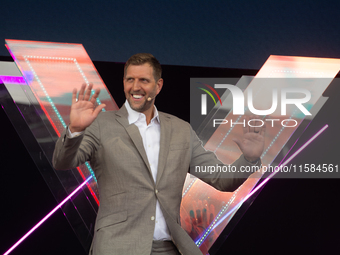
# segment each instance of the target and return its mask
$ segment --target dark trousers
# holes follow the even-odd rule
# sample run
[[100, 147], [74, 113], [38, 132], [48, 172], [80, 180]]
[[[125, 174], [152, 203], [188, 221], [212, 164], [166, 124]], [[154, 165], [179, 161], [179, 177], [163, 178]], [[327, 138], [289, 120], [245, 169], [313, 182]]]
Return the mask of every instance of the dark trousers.
[[162, 241], [154, 240], [152, 246], [152, 250], [150, 255], [180, 255], [180, 254], [177, 248], [173, 243], [172, 241]]

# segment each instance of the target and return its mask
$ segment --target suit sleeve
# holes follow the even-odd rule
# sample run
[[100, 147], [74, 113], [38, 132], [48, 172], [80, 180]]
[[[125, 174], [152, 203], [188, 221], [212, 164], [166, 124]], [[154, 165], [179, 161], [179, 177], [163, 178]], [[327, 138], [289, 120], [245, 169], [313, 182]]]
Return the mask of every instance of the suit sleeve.
[[97, 120], [96, 120], [85, 130], [84, 134], [71, 138], [68, 135], [68, 128], [63, 132], [57, 141], [53, 155], [52, 163], [55, 169], [60, 170], [65, 170], [74, 168], [86, 162], [91, 160], [91, 158], [97, 149], [100, 143], [99, 133], [99, 126]]
[[[221, 191], [229, 191], [231, 192], [235, 190], [248, 178], [251, 173], [244, 172], [240, 171], [241, 166], [253, 166], [251, 163], [247, 162], [242, 154], [235, 162], [230, 165], [235, 170], [231, 171], [222, 171], [222, 169], [226, 170], [231, 168], [221, 162], [213, 152], [207, 150], [203, 147], [201, 142], [190, 126], [191, 134], [191, 143], [192, 155], [191, 159], [189, 172], [193, 175], [217, 189]], [[212, 171], [207, 171], [207, 169], [214, 170]]]

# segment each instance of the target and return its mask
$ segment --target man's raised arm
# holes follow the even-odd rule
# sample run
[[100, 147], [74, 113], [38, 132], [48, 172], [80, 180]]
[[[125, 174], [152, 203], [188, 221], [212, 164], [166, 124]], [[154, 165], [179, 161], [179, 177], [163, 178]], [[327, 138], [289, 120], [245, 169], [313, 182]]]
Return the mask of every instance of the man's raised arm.
[[213, 152], [205, 150], [202, 145], [195, 132], [191, 129], [191, 135], [194, 142], [193, 151], [193, 159], [190, 166], [190, 173], [219, 190], [224, 191], [233, 191], [239, 187], [249, 176], [253, 172], [246, 171], [242, 171], [242, 167], [256, 170], [260, 170], [261, 166], [261, 161], [260, 157], [263, 152], [265, 139], [264, 138], [266, 129], [265, 125], [262, 127], [256, 126], [256, 122], [255, 127], [243, 127], [243, 135], [241, 139], [233, 139], [243, 154], [233, 163], [229, 166], [224, 167], [223, 163], [219, 160]]
[[72, 98], [72, 102], [70, 116], [70, 123], [69, 128], [71, 133], [76, 132], [81, 132], [85, 130], [96, 118], [100, 112], [106, 105], [102, 104], [95, 108], [96, 100], [100, 94], [100, 89], [96, 89], [92, 97], [91, 96], [91, 91], [93, 86], [91, 83], [85, 91], [86, 84], [83, 84], [80, 90], [79, 95], [77, 100], [77, 89], [73, 90]]
[[[96, 89], [94, 94], [91, 96], [92, 84], [90, 84], [86, 90], [86, 84], [83, 84], [79, 92], [78, 99], [77, 98], [77, 89], [73, 89], [70, 117], [70, 123], [68, 127], [61, 135], [56, 144], [52, 162], [55, 169], [70, 169], [82, 164], [89, 160], [93, 149], [96, 145], [97, 138], [95, 132], [91, 131], [89, 133], [83, 144], [86, 145], [81, 148], [81, 154], [78, 150], [83, 140], [83, 134], [87, 127], [89, 127], [95, 120], [100, 112], [106, 105], [102, 104], [96, 107], [96, 100], [100, 94], [100, 89]], [[80, 132], [80, 136], [74, 136], [74, 132]]]

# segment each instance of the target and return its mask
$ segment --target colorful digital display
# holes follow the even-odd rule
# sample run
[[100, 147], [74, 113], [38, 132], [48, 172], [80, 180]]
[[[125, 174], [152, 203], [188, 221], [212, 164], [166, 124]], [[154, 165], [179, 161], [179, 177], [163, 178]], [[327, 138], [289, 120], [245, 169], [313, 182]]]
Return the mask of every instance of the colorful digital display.
[[[340, 67], [340, 59], [328, 59], [280, 56], [270, 56], [256, 76], [251, 78], [245, 77], [240, 79], [234, 88], [228, 88], [222, 96], [222, 102], [214, 101], [215, 106], [200, 128], [199, 136], [205, 143], [205, 148], [215, 153], [220, 160], [227, 164], [234, 162], [242, 153], [234, 141], [235, 138], [242, 138], [243, 128], [248, 125], [255, 125], [255, 122], [249, 122], [243, 117], [247, 116], [258, 120], [258, 126], [266, 125], [265, 146], [261, 159], [263, 165], [262, 169], [274, 169], [279, 166], [290, 167], [281, 165], [285, 156], [319, 110], [326, 101], [322, 94], [339, 71]], [[216, 239], [230, 221], [244, 200], [256, 185], [262, 176], [260, 173], [253, 173], [247, 181], [234, 192], [220, 192], [193, 176], [187, 176], [181, 209], [181, 217], [182, 225], [192, 237], [205, 255]], [[211, 90], [225, 87], [230, 79], [215, 78], [191, 78], [191, 89], [197, 91], [202, 90], [202, 84], [208, 86]], [[193, 93], [192, 101], [199, 99], [202, 106], [206, 101]], [[299, 178], [304, 177], [292, 174], [289, 178]], [[201, 109], [196, 106], [197, 114], [202, 114]], [[257, 116], [253, 115], [256, 111], [262, 113]], [[202, 216], [203, 212], [208, 212], [207, 216]], [[283, 104], [286, 99], [287, 105]], [[202, 108], [206, 108], [205, 104]]]
[[[87, 84], [92, 83], [96, 88], [100, 88], [101, 92], [97, 104], [105, 103], [107, 107], [103, 110], [118, 110], [117, 106], [97, 72], [90, 58], [81, 44], [54, 43], [29, 41], [10, 40], [6, 40], [6, 44], [12, 56], [39, 103], [43, 111], [44, 116], [48, 119], [54, 130], [58, 136], [67, 126], [69, 122], [69, 115], [71, 103], [72, 88], [79, 88], [81, 84]], [[78, 169], [84, 180], [91, 175], [94, 177], [88, 187], [99, 205], [99, 196], [95, 177], [90, 165], [87, 163]]]

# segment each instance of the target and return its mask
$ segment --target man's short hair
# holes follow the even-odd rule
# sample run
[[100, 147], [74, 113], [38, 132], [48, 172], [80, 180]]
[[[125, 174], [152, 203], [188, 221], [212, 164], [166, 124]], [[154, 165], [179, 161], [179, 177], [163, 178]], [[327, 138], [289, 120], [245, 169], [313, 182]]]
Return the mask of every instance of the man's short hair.
[[139, 53], [130, 57], [125, 64], [124, 69], [124, 77], [125, 77], [127, 70], [128, 66], [131, 65], [142, 65], [146, 63], [150, 64], [150, 65], [153, 69], [153, 75], [156, 82], [160, 79], [162, 74], [162, 70], [161, 66], [159, 62], [152, 54], [148, 53]]

